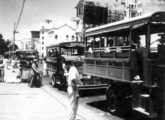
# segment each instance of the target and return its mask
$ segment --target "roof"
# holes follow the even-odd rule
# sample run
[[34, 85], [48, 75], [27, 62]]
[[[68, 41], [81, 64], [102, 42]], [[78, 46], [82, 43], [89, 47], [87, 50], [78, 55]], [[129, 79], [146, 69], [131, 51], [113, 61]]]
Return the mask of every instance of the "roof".
[[162, 22], [165, 22], [165, 12], [159, 11], [160, 12], [150, 13], [145, 15], [132, 18], [125, 20], [118, 21], [113, 23], [106, 24], [101, 26], [96, 27], [87, 29], [85, 32], [85, 36], [96, 35], [96, 34], [100, 34], [113, 31], [118, 30], [130, 28], [133, 25], [141, 24], [147, 22], [152, 21], [156, 21], [158, 20]]
[[49, 30], [49, 31], [54, 30], [56, 30], [66, 26], [75, 31], [76, 30], [67, 24], [65, 24], [63, 25], [62, 26], [50, 29]]
[[66, 42], [62, 42], [54, 44], [47, 46], [47, 48], [56, 47], [70, 48], [79, 47], [85, 47], [85, 46], [83, 42], [75, 41], [70, 41]]

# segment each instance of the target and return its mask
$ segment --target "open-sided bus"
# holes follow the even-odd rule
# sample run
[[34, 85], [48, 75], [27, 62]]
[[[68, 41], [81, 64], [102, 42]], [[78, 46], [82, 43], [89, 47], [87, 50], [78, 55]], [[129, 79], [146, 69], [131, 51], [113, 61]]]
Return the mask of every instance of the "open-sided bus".
[[139, 112], [151, 118], [156, 118], [160, 120], [165, 120], [165, 12], [160, 12], [149, 14], [120, 21], [88, 29], [85, 32], [85, 36], [86, 46], [91, 42], [91, 48], [86, 47], [85, 53], [84, 65], [83, 69], [83, 73], [92, 77], [97, 77], [101, 81], [107, 81], [108, 85], [106, 96], [108, 111], [113, 112], [123, 108], [123, 112], [127, 112], [130, 110], [134, 110]]
[[71, 61], [73, 61], [75, 62], [77, 67], [78, 67], [79, 72], [82, 73], [82, 67], [84, 55], [84, 44], [81, 42], [71, 41], [69, 42], [63, 42], [48, 46], [47, 47], [47, 55], [46, 60], [48, 73], [52, 76], [52, 86], [56, 86], [58, 84], [63, 85], [67, 85], [67, 83], [66, 79], [64, 75], [63, 63], [65, 62], [66, 64], [66, 68], [69, 69], [68, 67], [68, 63], [69, 65]]

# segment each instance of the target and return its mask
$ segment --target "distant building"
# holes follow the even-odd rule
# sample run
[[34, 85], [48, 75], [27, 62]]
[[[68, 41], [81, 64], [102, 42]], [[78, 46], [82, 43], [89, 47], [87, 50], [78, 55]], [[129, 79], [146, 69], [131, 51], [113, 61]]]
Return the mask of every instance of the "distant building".
[[124, 19], [126, 13], [125, 8], [126, 10], [125, 1], [123, 0], [108, 0], [104, 1], [100, 0], [79, 0], [79, 1], [75, 8], [76, 8], [77, 12], [75, 19], [72, 20], [76, 21], [76, 25], [77, 23], [76, 33], [81, 40], [82, 42], [83, 40], [83, 32], [87, 29], [91, 27], [93, 27], [105, 24], [112, 22], [118, 21]]
[[[157, 11], [165, 11], [165, 0], [79, 0], [79, 1], [75, 7], [77, 12], [76, 17], [72, 20], [75, 21], [76, 21], [77, 26], [76, 30], [76, 34], [79, 36], [77, 37], [83, 41], [83, 33], [86, 29], [97, 26], [101, 25], [103, 23], [109, 23], [122, 20], [125, 19], [127, 19], [149, 13]], [[88, 17], [95, 15], [97, 16], [95, 12], [94, 11], [96, 10], [92, 10], [86, 11], [86, 7], [84, 6], [98, 6], [106, 8], [108, 8], [107, 16], [105, 13], [103, 16], [99, 15], [100, 17], [98, 18], [102, 20], [106, 18], [105, 22], [102, 21], [101, 24], [95, 24], [84, 21], [87, 20], [85, 19], [90, 20]], [[91, 15], [87, 15], [87, 17], [85, 12], [86, 12]], [[92, 17], [91, 21], [93, 19]], [[88, 18], [83, 18], [86, 17]], [[104, 17], [105, 16], [107, 17]]]
[[41, 46], [40, 50], [41, 52], [40, 51], [40, 56], [44, 56], [42, 57], [46, 56], [46, 46], [48, 46], [48, 45], [57, 43], [67, 41], [77, 41], [77, 38], [75, 33], [75, 29], [70, 26], [66, 24], [63, 25], [59, 27], [53, 28], [48, 27], [50, 28], [48, 29], [44, 26], [42, 26], [42, 29], [40, 31], [40, 42]]
[[49, 30], [49, 39], [52, 41], [48, 44], [52, 44], [66, 41], [76, 41], [75, 29], [66, 24], [63, 25], [57, 28], [52, 28], [54, 29]]
[[143, 14], [145, 14], [157, 11], [165, 11], [165, 0], [137, 0], [137, 4], [136, 2], [137, 7], [137, 11], [138, 13], [141, 12]]
[[40, 29], [40, 45], [41, 47], [40, 48], [39, 55], [43, 57], [46, 55], [46, 48], [47, 44], [51, 41], [50, 40], [48, 36], [48, 31], [51, 29], [48, 29], [43, 26], [42, 25], [42, 29]]
[[23, 38], [19, 40], [14, 41], [16, 42], [14, 43], [17, 44], [18, 48], [21, 50], [31, 49], [32, 45], [32, 43], [31, 38]]
[[39, 42], [40, 35], [40, 31], [31, 31], [31, 40], [32, 44], [31, 49], [34, 49], [38, 51], [40, 50], [40, 40]]
[[154, 11], [165, 11], [165, 6], [164, 8], [165, 4], [165, 1], [163, 0], [126, 0], [126, 6], [127, 10], [126, 8], [127, 14], [126, 12], [127, 17], [125, 18], [132, 18], [130, 17], [140, 16], [144, 14], [156, 12]]

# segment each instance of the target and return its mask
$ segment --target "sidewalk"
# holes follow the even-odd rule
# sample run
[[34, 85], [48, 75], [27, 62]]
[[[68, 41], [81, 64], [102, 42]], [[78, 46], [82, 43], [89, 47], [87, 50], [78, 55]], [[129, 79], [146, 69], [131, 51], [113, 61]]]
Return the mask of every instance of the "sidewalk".
[[5, 72], [4, 81], [6, 82], [13, 83], [17, 83], [21, 82], [21, 80], [16, 78], [18, 73], [18, 69], [15, 69], [13, 73], [13, 71], [11, 67], [7, 69], [5, 66]]
[[[42, 87], [40, 88], [29, 88], [27, 84], [28, 83], [22, 83], [14, 82], [12, 81], [16, 81], [16, 73], [11, 71], [12, 70], [6, 70], [6, 77], [5, 77], [8, 82], [0, 83], [0, 108], [0, 120], [66, 120], [68, 113], [68, 108], [63, 104], [56, 99], [55, 99], [46, 92]], [[85, 120], [79, 116], [78, 115], [76, 120]]]
[[[0, 101], [1, 99], [0, 106], [0, 120], [52, 120], [67, 120], [68, 110], [67, 104], [68, 105], [67, 101], [68, 101], [67, 95], [63, 95], [59, 93], [56, 89], [52, 89], [52, 86], [48, 85], [49, 82], [50, 84], [51, 79], [50, 77], [44, 78], [43, 77], [45, 83], [43, 84], [45, 85], [40, 88], [29, 88], [27, 83], [21, 83], [15, 81], [19, 80], [16, 79], [17, 72], [12, 72], [12, 70], [6, 70], [5, 79], [9, 82], [1, 83], [0, 84]], [[89, 106], [83, 104], [79, 104], [77, 116], [77, 120], [109, 120], [109, 118], [107, 118], [100, 112], [99, 114], [94, 111], [88, 107]], [[117, 119], [112, 116], [111, 115], [111, 119]], [[10, 82], [14, 80], [15, 82]]]

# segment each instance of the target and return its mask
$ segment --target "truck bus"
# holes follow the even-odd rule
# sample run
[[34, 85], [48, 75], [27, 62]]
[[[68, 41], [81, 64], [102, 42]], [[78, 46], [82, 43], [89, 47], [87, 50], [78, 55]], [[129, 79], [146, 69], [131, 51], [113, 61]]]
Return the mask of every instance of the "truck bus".
[[[101, 85], [103, 81], [107, 83], [108, 87], [107, 88], [106, 95], [107, 109], [113, 113], [122, 110], [124, 114], [133, 110], [150, 118], [155, 118], [159, 120], [165, 120], [165, 12], [161, 11], [157, 12], [148, 14], [128, 19], [106, 24], [101, 26], [90, 28], [86, 30], [84, 35], [85, 39], [85, 56], [83, 64], [83, 74], [94, 78], [99, 80]], [[88, 47], [90, 42], [90, 48]], [[93, 79], [89, 79], [92, 81]]]
[[34, 59], [38, 59], [39, 58], [38, 51], [36, 50], [30, 49], [26, 49], [28, 50], [16, 50], [15, 53], [15, 59], [16, 57], [19, 61], [19, 71], [17, 77], [21, 79], [21, 82], [30, 82], [31, 76], [31, 66], [32, 62]]
[[72, 41], [70, 42], [62, 42], [54, 44], [47, 46], [46, 51], [47, 49], [47, 55], [46, 59], [47, 67], [48, 74], [52, 77], [52, 82], [51, 82], [53, 87], [60, 85], [67, 86], [67, 82], [64, 74], [63, 63], [67, 64], [66, 65], [66, 69], [68, 70], [68, 66], [69, 62], [73, 61], [73, 60], [77, 62], [75, 63], [79, 65], [77, 66], [80, 72], [82, 71], [82, 66], [84, 54], [84, 44], [81, 42]]
[[[69, 65], [71, 64], [72, 60], [78, 69], [80, 75], [81, 81], [82, 84], [77, 86], [80, 88], [78, 89], [83, 91], [84, 90], [106, 88], [108, 84], [102, 81], [102, 85], [96, 78], [96, 77], [91, 78], [90, 76], [83, 74], [83, 68], [84, 58], [85, 44], [82, 42], [74, 41], [70, 41], [68, 42], [63, 42], [47, 46], [47, 55], [46, 59], [47, 67], [48, 74], [52, 77], [52, 81], [51, 84], [53, 87], [62, 86], [67, 86], [67, 79], [65, 75], [64, 74], [63, 63], [65, 63], [67, 71], [69, 71]], [[94, 80], [91, 80], [92, 79]]]

